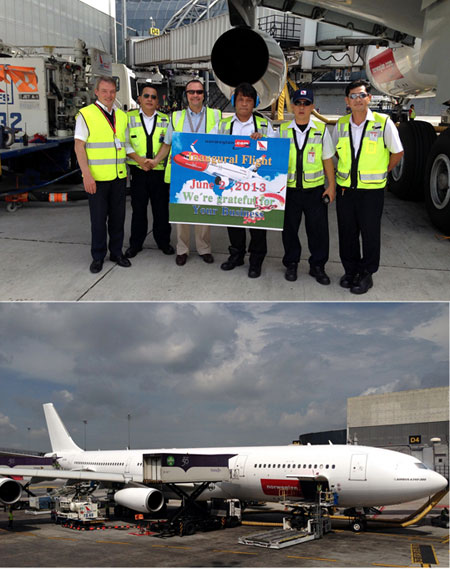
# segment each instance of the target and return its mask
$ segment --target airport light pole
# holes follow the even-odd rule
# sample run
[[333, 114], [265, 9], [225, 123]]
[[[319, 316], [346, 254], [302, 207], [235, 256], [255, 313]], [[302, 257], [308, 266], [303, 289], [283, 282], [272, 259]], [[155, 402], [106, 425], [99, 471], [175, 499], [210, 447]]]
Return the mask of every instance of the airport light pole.
[[128, 414], [127, 418], [128, 420], [128, 449], [131, 449], [130, 432], [130, 426], [131, 418], [131, 414]]
[[31, 427], [27, 427], [28, 440], [28, 444], [27, 442], [29, 449], [27, 450], [31, 450], [31, 446], [30, 437]]
[[84, 449], [86, 452], [86, 434], [87, 420], [83, 420], [84, 426]]

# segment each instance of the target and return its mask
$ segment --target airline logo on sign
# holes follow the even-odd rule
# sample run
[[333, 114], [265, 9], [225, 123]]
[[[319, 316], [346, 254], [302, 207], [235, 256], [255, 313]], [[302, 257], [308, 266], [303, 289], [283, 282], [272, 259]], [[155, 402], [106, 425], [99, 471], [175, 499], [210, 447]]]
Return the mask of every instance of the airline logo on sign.
[[257, 140], [257, 150], [262, 151], [267, 151], [268, 147], [268, 141]]
[[249, 148], [250, 146], [250, 141], [248, 140], [235, 140], [235, 143], [234, 148]]

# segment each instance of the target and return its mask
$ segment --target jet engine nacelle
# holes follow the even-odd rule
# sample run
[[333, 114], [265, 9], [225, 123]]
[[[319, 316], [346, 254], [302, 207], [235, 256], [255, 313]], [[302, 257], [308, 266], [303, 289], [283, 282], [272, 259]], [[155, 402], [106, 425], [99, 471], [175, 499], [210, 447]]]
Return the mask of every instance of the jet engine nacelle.
[[437, 80], [437, 76], [418, 72], [421, 61], [421, 40], [418, 39], [414, 47], [380, 48], [369, 46], [366, 53], [366, 72], [369, 80], [376, 89], [391, 96], [399, 98], [407, 98], [430, 97], [435, 95]]
[[243, 26], [237, 26], [222, 34], [214, 44], [211, 55], [211, 63], [217, 85], [225, 96], [229, 99], [240, 82], [247, 82], [253, 85], [259, 95], [260, 103], [258, 108], [264, 109], [277, 99], [285, 85], [287, 69], [284, 55], [280, 47], [273, 38], [264, 32]]
[[165, 503], [164, 496], [159, 490], [151, 488], [126, 488], [115, 492], [114, 499], [117, 504], [142, 513], [155, 513], [161, 510]]
[[12, 505], [20, 499], [22, 492], [22, 488], [21, 484], [16, 481], [9, 478], [0, 478], [0, 502], [7, 505]]

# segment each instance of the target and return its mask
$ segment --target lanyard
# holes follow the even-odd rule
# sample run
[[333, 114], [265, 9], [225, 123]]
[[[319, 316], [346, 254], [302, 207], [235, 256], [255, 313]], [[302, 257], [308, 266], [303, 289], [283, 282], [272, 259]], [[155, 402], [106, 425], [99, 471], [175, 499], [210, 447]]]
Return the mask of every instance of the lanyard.
[[188, 108], [186, 111], [190, 128], [192, 133], [197, 133], [203, 120], [203, 116], [205, 113], [205, 108], [204, 106], [202, 110], [199, 114], [199, 119], [195, 129], [194, 128], [192, 120], [190, 115], [190, 111]]
[[96, 105], [103, 114], [107, 120], [109, 125], [110, 125], [114, 133], [114, 136], [116, 133], [116, 119], [114, 111], [112, 109], [113, 120], [113, 124], [110, 119], [102, 107], [95, 102], [94, 104]]

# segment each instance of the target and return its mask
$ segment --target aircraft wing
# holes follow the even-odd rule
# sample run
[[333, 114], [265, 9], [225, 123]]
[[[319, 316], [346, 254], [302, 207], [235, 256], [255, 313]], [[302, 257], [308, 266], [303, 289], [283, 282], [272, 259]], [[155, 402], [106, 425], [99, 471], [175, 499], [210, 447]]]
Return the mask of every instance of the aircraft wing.
[[111, 482], [126, 483], [133, 480], [133, 476], [121, 473], [110, 473], [90, 471], [78, 471], [51, 469], [38, 469], [18, 468], [0, 467], [0, 476], [17, 476], [47, 479], [85, 480], [88, 481], [93, 480], [105, 482]]

